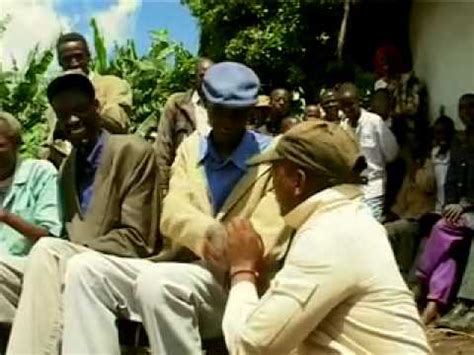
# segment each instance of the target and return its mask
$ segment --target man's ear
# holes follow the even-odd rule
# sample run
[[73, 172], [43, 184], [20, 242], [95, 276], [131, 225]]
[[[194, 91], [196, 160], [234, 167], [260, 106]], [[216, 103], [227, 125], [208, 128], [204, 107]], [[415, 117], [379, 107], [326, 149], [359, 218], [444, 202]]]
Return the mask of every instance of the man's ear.
[[295, 172], [295, 178], [294, 183], [295, 195], [299, 196], [303, 194], [304, 193], [307, 180], [307, 178], [306, 174], [304, 170], [298, 168]]
[[94, 109], [97, 113], [99, 112], [100, 104], [98, 100], [96, 99], [94, 99], [93, 104]]

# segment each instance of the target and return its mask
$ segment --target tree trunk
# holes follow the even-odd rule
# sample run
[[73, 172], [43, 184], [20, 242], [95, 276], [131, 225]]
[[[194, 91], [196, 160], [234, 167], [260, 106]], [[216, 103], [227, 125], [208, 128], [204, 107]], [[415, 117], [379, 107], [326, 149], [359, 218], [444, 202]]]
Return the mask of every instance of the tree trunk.
[[342, 59], [342, 55], [345, 42], [346, 33], [347, 29], [347, 24], [349, 16], [351, 0], [344, 0], [344, 14], [341, 23], [338, 40], [337, 49], [337, 57], [340, 61]]

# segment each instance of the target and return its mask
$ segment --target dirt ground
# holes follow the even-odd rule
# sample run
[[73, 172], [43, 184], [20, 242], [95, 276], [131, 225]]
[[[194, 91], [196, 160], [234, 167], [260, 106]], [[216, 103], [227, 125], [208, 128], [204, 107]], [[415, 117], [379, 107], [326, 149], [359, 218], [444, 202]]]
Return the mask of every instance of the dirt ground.
[[474, 354], [474, 334], [469, 334], [460, 332], [456, 332], [446, 329], [441, 329], [429, 328], [427, 332], [428, 337], [435, 355], [453, 354], [458, 355], [470, 355]]

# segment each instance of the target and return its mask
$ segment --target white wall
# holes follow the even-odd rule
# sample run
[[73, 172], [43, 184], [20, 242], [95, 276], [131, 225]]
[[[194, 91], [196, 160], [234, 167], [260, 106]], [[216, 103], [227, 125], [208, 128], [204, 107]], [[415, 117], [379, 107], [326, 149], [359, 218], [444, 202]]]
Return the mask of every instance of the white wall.
[[457, 103], [460, 96], [467, 92], [474, 92], [474, 0], [429, 0], [414, 0], [412, 7], [410, 37], [415, 74], [426, 83], [428, 91], [430, 107], [430, 119], [434, 119], [438, 116], [440, 105], [446, 106], [446, 114], [455, 119], [456, 125], [461, 128], [457, 113]]

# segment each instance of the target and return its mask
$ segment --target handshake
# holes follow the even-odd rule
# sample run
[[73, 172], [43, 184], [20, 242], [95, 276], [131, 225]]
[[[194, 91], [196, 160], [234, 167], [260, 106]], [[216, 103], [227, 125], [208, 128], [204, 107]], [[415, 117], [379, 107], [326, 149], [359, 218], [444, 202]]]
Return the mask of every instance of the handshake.
[[202, 253], [203, 257], [210, 265], [214, 272], [222, 275], [229, 271], [232, 273], [237, 270], [246, 270], [258, 272], [258, 268], [263, 259], [264, 249], [262, 240], [260, 236], [255, 230], [249, 220], [243, 218], [237, 217], [225, 224], [217, 224], [213, 226], [207, 231]]

